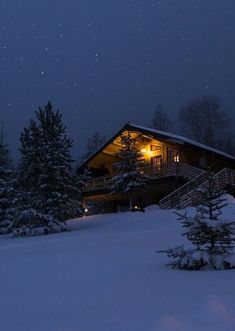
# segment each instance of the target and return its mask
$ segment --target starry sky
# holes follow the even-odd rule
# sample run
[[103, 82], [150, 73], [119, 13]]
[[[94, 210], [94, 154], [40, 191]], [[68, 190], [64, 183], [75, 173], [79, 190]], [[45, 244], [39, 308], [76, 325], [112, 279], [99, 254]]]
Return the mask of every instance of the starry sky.
[[179, 108], [194, 97], [209, 94], [218, 96], [224, 107], [235, 118], [234, 110], [235, 65], [235, 0], [70, 0], [0, 0], [0, 120], [4, 121], [7, 139], [13, 155], [17, 155], [20, 131], [28, 124], [38, 106], [44, 106], [49, 100], [61, 111], [69, 133], [75, 143], [74, 154], [75, 158], [84, 150], [87, 137], [97, 130], [109, 137], [127, 121], [145, 125], [149, 123], [157, 104], [161, 102], [175, 119]]

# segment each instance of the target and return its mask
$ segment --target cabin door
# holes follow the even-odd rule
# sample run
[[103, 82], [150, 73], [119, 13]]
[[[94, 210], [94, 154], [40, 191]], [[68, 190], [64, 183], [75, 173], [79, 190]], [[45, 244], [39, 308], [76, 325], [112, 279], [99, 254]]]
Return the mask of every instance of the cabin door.
[[161, 170], [162, 166], [162, 155], [158, 155], [160, 156], [155, 156], [151, 158], [151, 163], [152, 167], [153, 167], [158, 170]]

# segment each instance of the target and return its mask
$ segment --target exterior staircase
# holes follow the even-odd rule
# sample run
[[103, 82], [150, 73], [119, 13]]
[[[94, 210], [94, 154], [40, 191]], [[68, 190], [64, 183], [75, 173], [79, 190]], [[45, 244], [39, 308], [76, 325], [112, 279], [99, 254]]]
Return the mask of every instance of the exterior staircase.
[[[162, 199], [159, 203], [161, 209], [172, 209], [170, 208], [181, 209], [186, 208], [186, 207], [195, 205], [198, 201], [197, 196], [194, 189], [204, 187], [207, 185], [208, 181], [205, 176], [205, 172], [201, 170], [200, 173], [185, 184]], [[214, 175], [213, 180], [214, 185], [218, 190], [222, 190], [228, 185], [235, 186], [235, 170], [229, 169], [230, 168], [225, 168], [220, 171]], [[195, 169], [195, 173], [197, 173]], [[200, 169], [195, 168], [198, 170]], [[190, 167], [193, 168], [195, 167]]]

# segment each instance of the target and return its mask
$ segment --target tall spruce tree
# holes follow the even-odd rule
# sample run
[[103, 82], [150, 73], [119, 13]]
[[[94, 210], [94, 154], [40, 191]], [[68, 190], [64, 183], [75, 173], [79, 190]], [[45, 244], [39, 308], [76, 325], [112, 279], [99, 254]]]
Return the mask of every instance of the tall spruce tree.
[[65, 230], [66, 226], [66, 220], [77, 216], [80, 208], [80, 194], [77, 177], [73, 169], [73, 160], [71, 154], [71, 150], [73, 143], [66, 133], [66, 128], [62, 122], [62, 114], [58, 111], [54, 111], [50, 102], [43, 109], [39, 108], [36, 112], [36, 120], [31, 120], [28, 128], [25, 128], [21, 135], [21, 146], [20, 150], [21, 154], [21, 158], [18, 183], [20, 195], [18, 213], [13, 226], [14, 230], [14, 235], [29, 235], [37, 233], [39, 229], [43, 229], [47, 233], [57, 230]]
[[3, 124], [2, 126], [0, 136], [0, 235], [8, 232], [13, 220], [13, 214], [14, 210], [13, 205], [14, 196], [13, 179], [13, 170], [10, 169], [9, 151], [7, 146], [5, 143], [4, 139]]
[[235, 256], [232, 252], [234, 246], [235, 236], [235, 222], [223, 219], [221, 210], [227, 205], [226, 200], [221, 197], [222, 192], [218, 188], [212, 173], [208, 172], [205, 175], [206, 183], [207, 184], [200, 188], [195, 190], [194, 194], [197, 197], [199, 204], [196, 210], [195, 216], [191, 217], [187, 216], [187, 212], [183, 215], [178, 214], [180, 217], [181, 223], [185, 230], [183, 234], [196, 248], [186, 250], [182, 245], [165, 251], [169, 257], [173, 259], [168, 265], [174, 268], [193, 270], [204, 269], [202, 268], [217, 269], [230, 269], [235, 267]]
[[112, 183], [110, 188], [111, 194], [122, 193], [126, 194], [129, 199], [129, 203], [130, 211], [132, 208], [133, 193], [144, 190], [146, 183], [147, 176], [142, 172], [141, 172], [139, 159], [141, 158], [142, 154], [137, 148], [137, 143], [136, 139], [132, 137], [130, 132], [121, 134], [121, 143], [122, 147], [117, 155], [119, 157], [120, 161], [114, 164], [114, 167], [117, 173], [112, 179]]

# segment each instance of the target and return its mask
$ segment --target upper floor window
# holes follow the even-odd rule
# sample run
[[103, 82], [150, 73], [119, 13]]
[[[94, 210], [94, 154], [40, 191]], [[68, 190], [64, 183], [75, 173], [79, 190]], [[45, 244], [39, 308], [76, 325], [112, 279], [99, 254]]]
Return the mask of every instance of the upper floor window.
[[156, 151], [161, 150], [161, 146], [154, 145], [150, 145], [150, 151]]
[[179, 162], [180, 160], [179, 151], [177, 149], [173, 148], [167, 148], [167, 161], [168, 163]]

